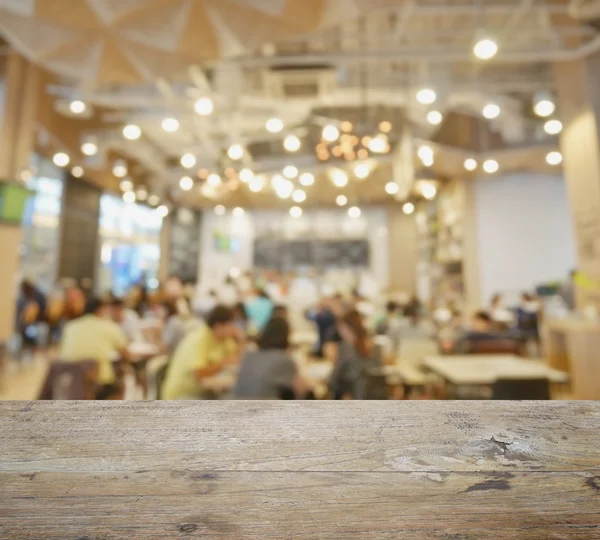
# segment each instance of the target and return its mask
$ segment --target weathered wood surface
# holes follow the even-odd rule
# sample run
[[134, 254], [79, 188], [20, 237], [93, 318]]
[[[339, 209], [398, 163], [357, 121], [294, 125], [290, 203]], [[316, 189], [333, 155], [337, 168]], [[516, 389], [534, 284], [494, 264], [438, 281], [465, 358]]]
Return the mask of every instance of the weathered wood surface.
[[270, 538], [335, 539], [358, 538], [385, 539], [505, 539], [600, 538], [600, 402], [501, 403], [497, 402], [164, 402], [152, 403], [14, 402], [0, 404], [0, 538], [77, 540], [191, 538], [265, 539]]

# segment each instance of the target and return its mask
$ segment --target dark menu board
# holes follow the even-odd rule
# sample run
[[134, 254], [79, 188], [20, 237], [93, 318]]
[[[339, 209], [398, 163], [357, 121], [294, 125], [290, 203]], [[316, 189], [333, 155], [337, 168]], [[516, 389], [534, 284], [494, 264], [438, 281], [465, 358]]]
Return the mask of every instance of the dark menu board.
[[173, 213], [171, 219], [171, 234], [169, 264], [169, 273], [185, 281], [196, 281], [198, 273], [200, 242], [200, 214], [184, 209], [180, 209]]
[[300, 266], [323, 267], [368, 267], [370, 260], [369, 242], [365, 240], [286, 240], [267, 238], [255, 240], [254, 247], [254, 265], [259, 268], [276, 268], [289, 269]]

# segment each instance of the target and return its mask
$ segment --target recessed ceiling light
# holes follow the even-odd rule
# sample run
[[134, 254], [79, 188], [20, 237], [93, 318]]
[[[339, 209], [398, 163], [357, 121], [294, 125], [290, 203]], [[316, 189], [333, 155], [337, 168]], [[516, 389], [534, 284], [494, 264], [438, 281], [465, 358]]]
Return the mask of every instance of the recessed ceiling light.
[[563, 125], [561, 121], [556, 119], [552, 119], [545, 122], [544, 128], [545, 132], [550, 135], [555, 135], [560, 134], [563, 128]]
[[360, 217], [362, 213], [360, 208], [355, 206], [348, 209], [348, 216], [351, 218], [355, 219]]
[[294, 153], [299, 150], [301, 146], [301, 142], [299, 138], [295, 135], [288, 135], [284, 140], [283, 144], [285, 149], [289, 152]]
[[132, 181], [128, 179], [125, 179], [120, 182], [120, 189], [125, 192], [128, 191], [132, 191], [134, 186]]
[[165, 218], [169, 213], [169, 209], [166, 205], [162, 205], [157, 208], [156, 209], [157, 214], [163, 218]]
[[371, 171], [371, 169], [368, 163], [357, 163], [354, 168], [354, 173], [357, 178], [361, 179], [365, 179], [370, 175]]
[[83, 168], [79, 166], [75, 166], [71, 171], [72, 176], [76, 177], [74, 178], [79, 178], [83, 177], [84, 173], [84, 172]]
[[245, 211], [244, 209], [240, 207], [237, 207], [233, 209], [232, 213], [233, 217], [238, 218], [240, 218], [244, 216], [245, 215]]
[[135, 191], [136, 197], [139, 201], [146, 201], [148, 198], [148, 192], [146, 188], [142, 186]]
[[178, 120], [174, 118], [166, 118], [162, 121], [161, 125], [163, 130], [168, 133], [172, 133], [176, 132], [179, 128], [180, 124]]
[[228, 150], [228, 156], [233, 160], [241, 160], [244, 155], [244, 149], [241, 145], [236, 143], [236, 144], [231, 145], [229, 149]]
[[114, 175], [118, 178], [124, 178], [128, 173], [128, 168], [127, 163], [123, 160], [116, 160], [113, 167], [112, 171]]
[[152, 194], [148, 196], [148, 204], [152, 206], [157, 206], [160, 202], [160, 198], [159, 196], [155, 194]]
[[428, 105], [432, 104], [436, 101], [437, 97], [436, 93], [433, 89], [429, 88], [422, 88], [416, 93], [416, 98], [418, 102], [424, 105]]
[[339, 188], [347, 187], [349, 181], [348, 174], [344, 170], [340, 169], [334, 169], [330, 171], [330, 177], [335, 186]]
[[249, 183], [249, 190], [256, 193], [259, 192], [264, 188], [264, 183], [265, 185], [264, 179], [260, 177], [254, 177]]
[[216, 215], [221, 216], [225, 215], [226, 211], [226, 210], [225, 206], [221, 205], [217, 205], [216, 207], [215, 205], [214, 211]]
[[141, 136], [141, 128], [134, 124], [127, 124], [123, 129], [123, 135], [126, 139], [131, 140], [138, 140]]
[[408, 202], [404, 204], [402, 208], [403, 212], [407, 215], [409, 215], [413, 214], [415, 210], [415, 206], [413, 203], [409, 202]]
[[96, 143], [89, 141], [88, 142], [84, 142], [81, 147], [81, 151], [84, 155], [89, 156], [95, 156], [98, 152], [98, 147]]
[[491, 174], [498, 172], [499, 168], [499, 164], [496, 160], [492, 159], [487, 159], [483, 164], [483, 169], [486, 173]]
[[336, 198], [336, 204], [339, 206], [346, 206], [348, 202], [348, 198], [344, 195], [338, 195]]
[[391, 132], [392, 128], [392, 123], [386, 120], [379, 123], [379, 130], [383, 133], [387, 133]]
[[299, 172], [297, 167], [296, 167], [292, 165], [287, 165], [283, 170], [283, 174], [286, 178], [291, 179], [295, 179], [298, 175]]
[[214, 107], [214, 103], [210, 98], [204, 97], [196, 101], [194, 106], [196, 113], [202, 116], [208, 116], [213, 113]]
[[291, 197], [294, 190], [294, 186], [292, 182], [282, 177], [281, 176], [281, 181], [276, 184], [275, 188], [276, 194], [279, 198], [283, 199], [287, 199]]
[[56, 166], [61, 167], [66, 167], [70, 162], [70, 158], [66, 153], [62, 152], [57, 152], [53, 157], [53, 162]]
[[127, 191], [123, 193], [122, 197], [124, 201], [128, 204], [134, 204], [136, 200], [136, 196], [134, 192], [132, 191]]
[[75, 100], [70, 102], [69, 108], [72, 114], [78, 115], [83, 114], [86, 110], [86, 106], [84, 102], [80, 100]]
[[218, 187], [221, 183], [222, 182], [221, 178], [218, 174], [214, 173], [211, 173], [207, 178], [207, 184], [211, 187]]
[[472, 158], [469, 158], [465, 160], [464, 164], [464, 168], [468, 171], [473, 171], [477, 169], [478, 164], [476, 160]]
[[473, 48], [473, 52], [476, 57], [482, 60], [488, 60], [492, 58], [497, 54], [498, 50], [498, 43], [493, 39], [489, 37], [480, 39], [474, 44]]
[[185, 153], [181, 158], [180, 162], [183, 167], [189, 169], [194, 168], [197, 162], [195, 155], [191, 153]]
[[180, 179], [179, 185], [180, 187], [183, 191], [189, 191], [193, 188], [194, 184], [193, 180], [190, 176], [185, 176]]
[[541, 91], [536, 94], [533, 107], [535, 114], [541, 117], [547, 117], [551, 115], [555, 112], [556, 108], [554, 101], [550, 92], [546, 91]]
[[399, 191], [399, 185], [395, 182], [391, 181], [386, 184], [385, 189], [386, 193], [393, 195], [397, 194]]
[[252, 170], [247, 168], [243, 168], [239, 173], [239, 177], [241, 181], [245, 183], [249, 183], [254, 178], [254, 174]]
[[323, 128], [322, 135], [323, 140], [331, 143], [337, 141], [340, 136], [340, 131], [336, 126], [332, 124], [328, 124]]
[[307, 172], [300, 175], [299, 181], [302, 186], [308, 187], [313, 185], [315, 181], [315, 178], [313, 174]]
[[433, 200], [435, 197], [437, 193], [437, 189], [433, 184], [429, 183], [422, 183], [420, 187], [420, 191], [423, 197], [428, 200]]
[[302, 217], [303, 213], [303, 209], [297, 206], [295, 206], [291, 208], [289, 212], [291, 217], [296, 219]]
[[299, 189], [294, 191], [292, 195], [292, 199], [297, 203], [302, 203], [306, 201], [307, 196], [305, 191]]
[[493, 119], [497, 118], [500, 114], [501, 110], [499, 106], [495, 103], [489, 103], [484, 106], [482, 113], [483, 115], [486, 119]]
[[268, 119], [265, 125], [265, 126], [267, 130], [271, 133], [279, 133], [283, 130], [284, 126], [284, 125], [283, 121], [279, 118], [276, 117]]
[[443, 120], [443, 116], [441, 112], [436, 110], [432, 110], [434, 111], [430, 111], [427, 115], [427, 120], [429, 124], [434, 125], [440, 125]]
[[422, 162], [426, 167], [431, 167], [434, 163], [434, 151], [430, 146], [426, 145], [421, 145], [418, 150], [418, 156]]
[[557, 151], [553, 151], [548, 153], [546, 157], [546, 161], [549, 165], [554, 166], [560, 165], [563, 161], [563, 157], [561, 153]]

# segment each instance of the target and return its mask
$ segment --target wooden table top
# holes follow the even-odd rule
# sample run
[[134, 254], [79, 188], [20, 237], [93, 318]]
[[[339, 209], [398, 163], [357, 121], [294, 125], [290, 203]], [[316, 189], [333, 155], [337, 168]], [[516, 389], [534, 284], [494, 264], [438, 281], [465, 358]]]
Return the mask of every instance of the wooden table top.
[[600, 402], [107, 402], [62, 402], [5, 402], [0, 405], [0, 539], [162, 539], [166, 538], [239, 539], [480, 539], [600, 539]]
[[424, 361], [424, 365], [451, 383], [457, 385], [490, 385], [500, 379], [519, 379], [546, 378], [555, 383], [566, 383], [569, 379], [568, 374], [550, 367], [542, 361], [522, 358], [511, 355], [460, 355], [458, 356], [443, 356], [427, 357]]

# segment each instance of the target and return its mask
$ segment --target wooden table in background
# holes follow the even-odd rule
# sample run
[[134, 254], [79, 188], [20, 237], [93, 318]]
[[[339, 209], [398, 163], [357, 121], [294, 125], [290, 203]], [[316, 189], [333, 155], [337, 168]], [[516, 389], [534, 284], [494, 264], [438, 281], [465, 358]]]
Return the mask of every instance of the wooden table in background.
[[550, 320], [546, 322], [543, 329], [544, 343], [544, 355], [552, 367], [569, 373], [573, 398], [580, 400], [600, 400], [600, 323], [591, 321], [572, 319]]
[[600, 539], [600, 403], [570, 402], [220, 402], [9, 402], [0, 404], [0, 537], [4, 539], [154, 539], [177, 538], [230, 539], [436, 539]]

